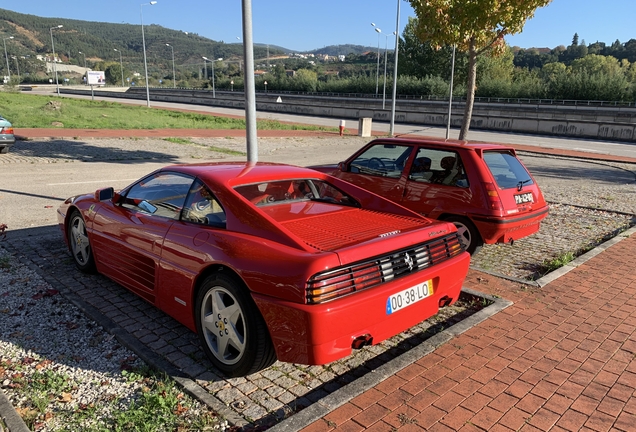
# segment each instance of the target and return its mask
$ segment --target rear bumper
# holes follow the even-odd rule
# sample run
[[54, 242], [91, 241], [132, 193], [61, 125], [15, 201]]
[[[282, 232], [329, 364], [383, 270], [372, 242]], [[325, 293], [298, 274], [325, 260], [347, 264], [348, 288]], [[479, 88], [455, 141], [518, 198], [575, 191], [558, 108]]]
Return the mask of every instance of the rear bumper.
[[483, 216], [473, 216], [471, 218], [481, 235], [485, 244], [503, 243], [507, 243], [514, 239], [515, 241], [528, 236], [538, 231], [540, 227], [540, 223], [548, 214], [550, 207], [546, 206], [525, 214], [503, 218], [499, 218]]
[[0, 147], [6, 147], [10, 146], [14, 144], [16, 140], [14, 135], [0, 135]]
[[[324, 304], [312, 305], [292, 303], [257, 294], [252, 295], [265, 319], [279, 360], [288, 362], [317, 365], [329, 363], [351, 354], [354, 340], [365, 335], [371, 337], [374, 345], [407, 329], [438, 313], [440, 299], [447, 296], [454, 302], [458, 299], [470, 262], [470, 257], [466, 252], [456, 257], [418, 273], [385, 283], [380, 286], [363, 291]], [[405, 308], [391, 314], [387, 314], [387, 303], [389, 296], [414, 286], [427, 280], [432, 280], [434, 289], [433, 294]]]

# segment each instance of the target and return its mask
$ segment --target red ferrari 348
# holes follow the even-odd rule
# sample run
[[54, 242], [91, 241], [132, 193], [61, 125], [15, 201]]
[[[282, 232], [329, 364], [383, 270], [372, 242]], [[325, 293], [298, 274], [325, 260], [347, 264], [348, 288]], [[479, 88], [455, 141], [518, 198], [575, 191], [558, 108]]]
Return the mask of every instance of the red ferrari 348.
[[214, 365], [229, 377], [247, 375], [279, 361], [323, 365], [349, 355], [353, 350], [382, 341], [436, 314], [439, 308], [456, 302], [471, 259], [462, 247], [454, 224], [430, 220], [364, 189], [317, 171], [287, 165], [263, 163], [213, 163], [168, 166], [152, 173], [120, 191], [109, 188], [67, 199], [58, 211], [59, 223], [77, 268], [86, 272], [96, 271], [116, 281], [198, 333], [203, 349]]

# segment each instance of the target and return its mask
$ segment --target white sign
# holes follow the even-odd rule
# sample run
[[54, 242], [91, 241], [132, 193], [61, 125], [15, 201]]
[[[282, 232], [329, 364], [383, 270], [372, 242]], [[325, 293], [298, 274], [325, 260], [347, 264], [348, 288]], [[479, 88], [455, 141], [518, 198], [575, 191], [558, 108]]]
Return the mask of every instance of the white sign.
[[103, 71], [87, 71], [87, 84], [90, 85], [105, 85], [105, 72]]

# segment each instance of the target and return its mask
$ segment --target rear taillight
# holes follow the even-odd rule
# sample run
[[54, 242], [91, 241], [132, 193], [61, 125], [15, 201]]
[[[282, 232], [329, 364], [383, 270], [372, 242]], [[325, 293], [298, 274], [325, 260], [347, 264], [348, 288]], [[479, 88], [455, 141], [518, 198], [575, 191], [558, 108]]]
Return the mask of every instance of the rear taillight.
[[483, 182], [486, 191], [488, 203], [489, 203], [489, 208], [493, 210], [502, 210], [503, 206], [496, 186], [490, 182]]
[[14, 134], [13, 128], [11, 127], [5, 127], [0, 129], [0, 133], [5, 134]]

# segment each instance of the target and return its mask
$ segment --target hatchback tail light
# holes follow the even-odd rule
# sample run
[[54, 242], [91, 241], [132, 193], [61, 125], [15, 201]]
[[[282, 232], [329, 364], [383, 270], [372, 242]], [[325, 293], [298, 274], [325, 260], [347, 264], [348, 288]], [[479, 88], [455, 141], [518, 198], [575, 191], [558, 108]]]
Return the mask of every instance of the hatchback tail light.
[[14, 134], [14, 131], [12, 127], [3, 127], [5, 128], [0, 128], [0, 133], [5, 134]]
[[483, 182], [487, 194], [487, 198], [489, 205], [490, 210], [503, 210], [503, 205], [496, 187], [494, 183], [488, 182]]

